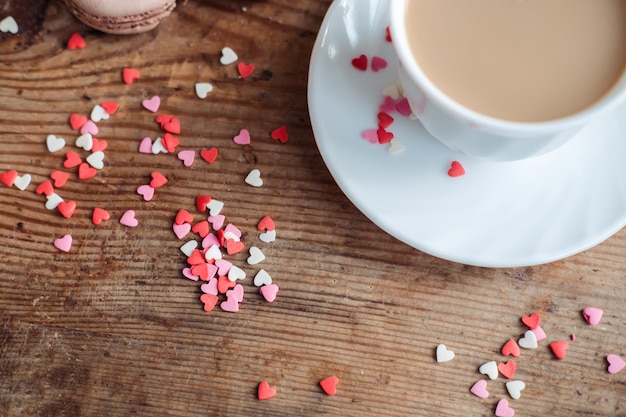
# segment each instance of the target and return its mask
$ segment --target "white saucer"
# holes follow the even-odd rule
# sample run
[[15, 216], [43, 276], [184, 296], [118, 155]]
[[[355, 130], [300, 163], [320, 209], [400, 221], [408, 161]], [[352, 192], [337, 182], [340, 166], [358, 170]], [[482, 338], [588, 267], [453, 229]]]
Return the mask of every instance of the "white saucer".
[[[376, 127], [378, 107], [382, 100], [382, 90], [396, 81], [397, 66], [392, 45], [384, 39], [388, 23], [387, 0], [334, 0], [319, 32], [311, 58], [308, 90], [310, 115], [317, 144], [324, 160], [337, 183], [350, 200], [379, 227], [404, 242], [422, 251], [444, 259], [477, 266], [504, 267], [528, 266], [558, 260], [590, 248], [606, 239], [626, 225], [626, 105], [586, 128], [573, 140], [559, 149], [541, 157], [513, 163], [490, 163], [463, 156], [447, 148], [424, 131], [419, 122], [398, 116], [390, 129], [406, 150], [398, 154], [388, 153], [387, 145], [371, 144], [360, 137], [364, 131]], [[379, 72], [355, 70], [350, 61], [362, 54], [384, 57], [390, 65]], [[461, 162], [467, 171], [463, 177], [449, 178], [447, 172], [453, 159]]]

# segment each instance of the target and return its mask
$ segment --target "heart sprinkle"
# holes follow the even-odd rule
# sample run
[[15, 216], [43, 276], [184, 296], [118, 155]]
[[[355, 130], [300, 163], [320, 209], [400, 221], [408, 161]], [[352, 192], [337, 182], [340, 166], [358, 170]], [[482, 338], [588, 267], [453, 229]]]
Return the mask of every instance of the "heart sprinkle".
[[275, 229], [275, 224], [272, 218], [268, 215], [266, 215], [258, 222], [257, 226], [257, 230], [262, 231], [274, 231]]
[[320, 381], [320, 385], [322, 389], [327, 395], [331, 396], [335, 396], [337, 391], [336, 387], [338, 386], [339, 380], [337, 376], [332, 375]]
[[182, 161], [183, 161], [183, 165], [186, 167], [190, 167], [194, 164], [195, 156], [196, 154], [194, 150], [183, 150], [179, 152], [178, 151], [177, 158]]
[[470, 389], [470, 392], [477, 397], [485, 399], [489, 397], [489, 393], [487, 390], [487, 381], [483, 379], [482, 379], [475, 382]]
[[205, 149], [201, 150], [200, 155], [202, 159], [211, 164], [212, 163], [217, 159], [218, 153], [218, 149], [214, 147], [213, 147], [209, 149]]
[[515, 340], [511, 339], [510, 339], [502, 346], [501, 350], [501, 354], [504, 356], [508, 356], [519, 357], [521, 352], [519, 346]]
[[535, 333], [531, 330], [527, 330], [522, 338], [519, 339], [518, 344], [520, 347], [528, 349], [536, 349], [538, 346], [537, 339]]
[[371, 62], [371, 67], [372, 71], [377, 72], [378, 72], [386, 68], [388, 65], [387, 61], [383, 58], [378, 56], [373, 56]]
[[552, 352], [557, 359], [562, 360], [564, 359], [566, 355], [566, 351], [567, 351], [569, 347], [569, 343], [566, 341], [558, 341], [551, 343], [549, 346]]
[[[76, 203], [73, 201], [64, 202], [66, 201], [61, 201], [57, 204], [56, 208], [62, 216], [66, 218], [70, 218], [73, 214], [76, 208]], [[57, 194], [52, 194], [55, 195]]]
[[259, 400], [267, 400], [273, 398], [277, 393], [276, 389], [271, 387], [267, 381], [262, 381], [258, 386], [257, 392], [257, 396]]
[[15, 179], [17, 178], [18, 174], [16, 170], [10, 170], [1, 174], [0, 175], [0, 182], [2, 182], [5, 186], [10, 187], [14, 184]]
[[265, 260], [265, 256], [261, 250], [257, 247], [253, 246], [249, 248], [249, 251], [250, 255], [247, 259], [247, 263], [251, 265], [255, 265]]
[[626, 363], [623, 359], [618, 356], [614, 354], [609, 354], [606, 358], [607, 361], [609, 365], [607, 369], [607, 371], [611, 374], [616, 374], [623, 370], [625, 367], [626, 369]]
[[94, 168], [90, 167], [88, 163], [84, 162], [79, 165], [78, 171], [78, 175], [79, 179], [84, 180], [86, 180], [95, 177], [97, 174], [97, 170]]
[[533, 330], [537, 328], [539, 326], [541, 317], [538, 313], [532, 313], [531, 315], [522, 317], [521, 320], [529, 329]]
[[133, 83], [136, 80], [140, 78], [140, 73], [137, 69], [133, 68], [124, 68], [122, 71], [122, 78], [124, 83], [129, 85]]
[[52, 181], [47, 180], [42, 183], [36, 188], [35, 193], [39, 195], [44, 195], [49, 196], [53, 194], [54, 192], [54, 188], [51, 182]]
[[353, 59], [352, 60], [351, 62], [353, 67], [361, 71], [366, 71], [368, 66], [368, 59], [366, 55], [363, 54], [358, 57]]
[[234, 143], [235, 143], [239, 145], [247, 145], [251, 143], [251, 138], [248, 130], [246, 129], [241, 129], [238, 135], [233, 138]]
[[54, 240], [54, 246], [61, 251], [65, 252], [69, 252], [71, 248], [73, 239], [71, 235], [67, 234], [62, 237], [63, 238], [58, 238]]
[[451, 177], [459, 177], [465, 175], [465, 170], [461, 163], [457, 161], [452, 161], [451, 165], [448, 171], [448, 175]]
[[67, 172], [56, 170], [56, 171], [51, 172], [50, 177], [54, 182], [53, 184], [55, 188], [60, 188], [64, 186], [69, 178], [69, 174]]
[[279, 288], [276, 284], [272, 284], [268, 285], [263, 285], [259, 290], [260, 294], [263, 296], [266, 301], [272, 303], [276, 298]]
[[6, 33], [17, 34], [19, 30], [19, 28], [16, 20], [11, 16], [8, 16], [1, 20], [0, 21], [0, 32]]
[[286, 126], [280, 126], [272, 131], [270, 135], [272, 139], [277, 140], [284, 144], [288, 141], [288, 132]]
[[588, 324], [592, 326], [598, 325], [603, 315], [603, 310], [593, 307], [586, 307], [582, 312], [583, 316]]
[[524, 382], [519, 380], [514, 380], [516, 381], [510, 381], [506, 382], [505, 386], [511, 398], [516, 400], [520, 398], [521, 396], [521, 391], [525, 388], [525, 384]]
[[155, 189], [152, 186], [148, 185], [140, 185], [137, 189], [137, 194], [138, 194], [143, 197], [144, 201], [148, 202], [152, 200], [154, 196]]
[[491, 361], [483, 364], [479, 367], [479, 373], [486, 375], [492, 380], [496, 379], [498, 375], [498, 366], [496, 362], [495, 361]]
[[213, 91], [213, 85], [209, 83], [203, 82], [201, 83], [196, 83], [195, 86], [195, 91], [197, 96], [201, 99], [205, 99], [208, 95], [210, 93]]
[[32, 178], [30, 174], [25, 174], [21, 176], [16, 176], [14, 180], [13, 185], [20, 190], [23, 191], [31, 184]]
[[86, 116], [82, 116], [76, 113], [72, 113], [69, 118], [69, 122], [72, 129], [75, 130], [79, 130], [87, 121], [88, 120]]
[[512, 379], [515, 374], [517, 365], [515, 361], [511, 360], [505, 363], [499, 363], [497, 367], [499, 372], [505, 377], [508, 379]]
[[156, 189], [161, 187], [166, 184], [168, 180], [164, 175], [157, 171], [153, 171], [152, 173], [151, 171], [151, 177], [152, 179], [150, 183], [150, 186]]
[[110, 214], [107, 210], [100, 208], [97, 207], [93, 209], [92, 218], [92, 222], [94, 225], [98, 225], [102, 223], [102, 222], [110, 219]]
[[260, 187], [263, 185], [263, 181], [261, 178], [261, 174], [259, 170], [258, 169], [254, 169], [249, 172], [245, 179], [245, 183], [251, 186], [256, 187]]
[[161, 102], [161, 101], [160, 97], [155, 95], [152, 98], [143, 100], [142, 102], [142, 106], [147, 110], [151, 112], [156, 113], [159, 109]]
[[49, 135], [46, 140], [47, 147], [49, 151], [49, 152], [53, 153], [58, 151], [62, 149], [65, 145], [66, 143], [65, 139], [61, 138], [57, 138], [57, 137], [53, 135]]
[[445, 344], [441, 344], [437, 346], [436, 351], [436, 361], [440, 363], [451, 361], [455, 356], [454, 352], [450, 350], [448, 350]]
[[71, 50], [80, 49], [82, 49], [86, 47], [86, 43], [84, 39], [80, 34], [76, 33], [75, 33], [70, 36], [70, 37], [67, 43], [67, 48]]
[[220, 58], [220, 63], [223, 65], [229, 65], [235, 63], [238, 59], [238, 57], [234, 50], [229, 47], [225, 47], [221, 50], [222, 54]]
[[136, 218], [135, 217], [135, 211], [133, 210], [127, 210], [122, 216], [119, 221], [122, 225], [129, 227], [134, 227], [138, 226], [138, 222]]
[[509, 405], [508, 401], [505, 399], [501, 399], [497, 404], [495, 412], [496, 417], [513, 417], [515, 413], [515, 412]]
[[209, 312], [213, 310], [217, 303], [219, 299], [217, 295], [215, 295], [206, 293], [201, 295], [200, 299], [204, 306], [204, 308], [203, 306], [205, 312]]
[[241, 62], [237, 64], [237, 69], [241, 78], [245, 79], [250, 76], [253, 72], [255, 68], [253, 64], [246, 64], [242, 62]]

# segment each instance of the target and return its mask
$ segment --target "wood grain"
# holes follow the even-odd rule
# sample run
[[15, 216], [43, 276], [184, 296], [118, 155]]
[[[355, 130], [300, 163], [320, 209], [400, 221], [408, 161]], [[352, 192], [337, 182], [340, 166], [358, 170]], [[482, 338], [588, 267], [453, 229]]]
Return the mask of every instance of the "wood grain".
[[[11, 169], [34, 176], [26, 191], [0, 186], [0, 417], [12, 416], [492, 416], [498, 398], [507, 398], [503, 377], [489, 383], [490, 399], [479, 400], [468, 389], [480, 377], [477, 367], [488, 360], [505, 361], [498, 351], [504, 342], [525, 332], [519, 317], [539, 312], [549, 339], [519, 357], [516, 377], [527, 384], [520, 400], [511, 402], [518, 416], [626, 416], [626, 372], [609, 375], [604, 357], [611, 352], [626, 357], [626, 230], [582, 254], [548, 265], [514, 269], [490, 269], [465, 266], [434, 258], [411, 248], [382, 232], [354, 207], [334, 183], [317, 150], [308, 117], [306, 94], [308, 60], [318, 30], [330, 1], [298, 0], [234, 1], [216, 0], [183, 3], [155, 32], [120, 38], [99, 33], [80, 24], [58, 2], [41, 2], [20, 15], [20, 34], [1, 37], [0, 55], [0, 173]], [[203, 312], [198, 284], [181, 277], [185, 261], [170, 225], [181, 207], [196, 213], [193, 199], [202, 192], [224, 202], [226, 219], [244, 231], [243, 242], [261, 247], [268, 258], [261, 265], [281, 288], [273, 304], [265, 303], [248, 277], [243, 284], [247, 295], [238, 313]], [[70, 220], [44, 208], [45, 199], [33, 191], [53, 170], [62, 169], [63, 152], [49, 154], [44, 143], [48, 134], [75, 139], [67, 120], [71, 113], [88, 114], [94, 105], [106, 100], [119, 102], [120, 112], [100, 124], [100, 138], [107, 140], [106, 166], [93, 180], [79, 181], [73, 169], [69, 182], [57, 192], [79, 206]], [[162, 97], [161, 113], [175, 114], [181, 121], [181, 149], [219, 148], [219, 159], [210, 165], [199, 159], [188, 169], [175, 156], [138, 154], [139, 140], [161, 134], [153, 115], [141, 108], [141, 101], [154, 95]], [[241, 60], [257, 67], [250, 79], [240, 80], [234, 67], [219, 64], [220, 50], [227, 45], [237, 51]], [[149, 203], [134, 192], [157, 169], [170, 179]], [[276, 220], [278, 240], [268, 245], [259, 241], [255, 223], [267, 213]], [[565, 361], [553, 360], [547, 342], [568, 339], [576, 334]], [[580, 311], [590, 304], [606, 310], [600, 327], [586, 326]], [[325, 396], [317, 383], [333, 373], [341, 379], [336, 397]], [[433, 353], [440, 342], [457, 353], [452, 363], [436, 364]], [[263, 379], [279, 390], [275, 399], [256, 400], [256, 386]], [[89, 219], [94, 206], [109, 209], [113, 219], [95, 227]], [[259, 190], [243, 184], [247, 172], [259, 167], [265, 182]], [[117, 223], [126, 209], [135, 209], [140, 226], [131, 230]], [[70, 253], [60, 253], [51, 242], [69, 232], [75, 240]], [[66, 51], [65, 42], [76, 31], [88, 42], [84, 50]], [[212, 82], [216, 88], [205, 101], [194, 96], [195, 82]], [[121, 68], [137, 67], [142, 77], [132, 85], [122, 84]], [[283, 145], [269, 138], [271, 130], [287, 125], [290, 141]], [[253, 143], [242, 148], [231, 140], [243, 127], [250, 131]], [[0, 18], [17, 8], [17, 1], [0, 0]], [[228, 258], [245, 267], [246, 252]], [[249, 277], [259, 268], [246, 267]]]

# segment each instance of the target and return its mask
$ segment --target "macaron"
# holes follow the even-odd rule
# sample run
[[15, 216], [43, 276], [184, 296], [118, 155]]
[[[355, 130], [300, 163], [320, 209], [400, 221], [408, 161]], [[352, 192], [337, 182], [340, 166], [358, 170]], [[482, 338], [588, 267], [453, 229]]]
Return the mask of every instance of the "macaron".
[[176, 5], [176, 0], [62, 0], [77, 19], [91, 27], [104, 32], [115, 34], [134, 34], [149, 31], [155, 27], [172, 12]]

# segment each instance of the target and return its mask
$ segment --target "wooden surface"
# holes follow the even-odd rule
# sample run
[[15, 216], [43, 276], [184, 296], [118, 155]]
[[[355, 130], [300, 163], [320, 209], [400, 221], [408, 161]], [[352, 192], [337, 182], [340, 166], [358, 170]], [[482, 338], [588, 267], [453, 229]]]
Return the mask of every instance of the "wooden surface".
[[[13, 169], [34, 179], [26, 191], [0, 186], [0, 416], [493, 416], [498, 399], [507, 397], [503, 376], [489, 383], [490, 399], [479, 399], [468, 393], [483, 362], [507, 360], [498, 351], [509, 338], [517, 339], [526, 331], [519, 318], [537, 311], [548, 337], [537, 350], [523, 350], [516, 376], [527, 384], [520, 400], [509, 400], [519, 416], [626, 416], [626, 370], [613, 376], [607, 372], [606, 354], [615, 353], [626, 359], [626, 230], [587, 252], [548, 265], [515, 269], [485, 269], [452, 263], [420, 253], [380, 231], [347, 200], [330, 176], [316, 148], [308, 117], [306, 95], [308, 60], [319, 26], [331, 1], [297, 0], [236, 1], [232, 0], [189, 1], [152, 33], [129, 37], [107, 36], [84, 27], [57, 2], [2, 0], [0, 18], [13, 12], [22, 30], [18, 35], [0, 34], [0, 173]], [[227, 258], [247, 271], [245, 298], [238, 313], [203, 312], [199, 284], [181, 276], [186, 263], [171, 228], [177, 209], [186, 208], [200, 221], [193, 199], [203, 193], [225, 202], [223, 214], [244, 232], [245, 246], [260, 246], [268, 258], [259, 266], [247, 266], [245, 251]], [[83, 182], [62, 166], [64, 152], [48, 153], [44, 141], [49, 134], [67, 138], [69, 151], [76, 136], [67, 123], [70, 113], [88, 114], [94, 105], [106, 100], [120, 103], [120, 112], [100, 124], [100, 137], [108, 141], [104, 169], [94, 178]], [[163, 99], [160, 112], [176, 115], [182, 123], [181, 149], [219, 148], [219, 160], [210, 165], [199, 159], [188, 169], [173, 155], [138, 154], [139, 140], [162, 133], [140, 101], [157, 94]], [[69, 182], [57, 192], [65, 199], [77, 201], [76, 213], [68, 220], [44, 207], [45, 198], [33, 190], [58, 168], [71, 173]], [[262, 266], [281, 288], [275, 303], [264, 302], [250, 277]], [[257, 66], [251, 78], [239, 80], [235, 67], [219, 64], [220, 50], [228, 44], [243, 61]], [[171, 180], [147, 203], [134, 191], [157, 169]], [[259, 241], [256, 223], [267, 213], [276, 221], [278, 239], [269, 245]], [[580, 312], [590, 304], [606, 311], [600, 326], [589, 327]], [[556, 361], [547, 346], [555, 340], [571, 340], [566, 360]], [[331, 374], [340, 378], [337, 396], [326, 396], [317, 384]], [[275, 398], [265, 401], [256, 399], [257, 384], [264, 379], [278, 390]], [[437, 364], [434, 349], [442, 342], [457, 353], [453, 362]], [[266, 183], [260, 188], [251, 188], [242, 180], [253, 167], [259, 168]], [[88, 48], [69, 52], [64, 45], [74, 31], [83, 34]], [[130, 86], [121, 83], [122, 67], [139, 68], [142, 78]], [[194, 83], [210, 81], [216, 88], [205, 101], [195, 97]], [[136, 210], [139, 227], [127, 229], [117, 221], [126, 209]], [[52, 241], [70, 232], [74, 240], [70, 253], [58, 252]], [[90, 212], [98, 206], [109, 210], [112, 220], [93, 226]], [[271, 130], [285, 124], [290, 136], [286, 145], [270, 139]], [[253, 143], [243, 148], [232, 141], [241, 128], [249, 129]]]

